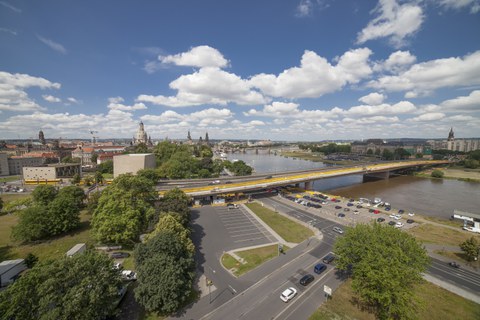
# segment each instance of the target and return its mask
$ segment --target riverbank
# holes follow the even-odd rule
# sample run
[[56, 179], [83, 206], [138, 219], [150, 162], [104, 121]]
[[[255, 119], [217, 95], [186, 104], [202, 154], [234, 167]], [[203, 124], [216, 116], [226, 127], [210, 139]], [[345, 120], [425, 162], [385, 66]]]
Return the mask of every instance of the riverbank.
[[433, 170], [441, 170], [444, 174], [444, 179], [452, 179], [461, 181], [474, 182], [480, 182], [480, 170], [476, 169], [468, 169], [457, 167], [453, 168], [449, 168], [431, 168], [415, 173], [415, 176], [426, 178], [432, 178], [431, 174]]
[[361, 163], [365, 163], [366, 161], [343, 160], [331, 160], [325, 159], [325, 157], [323, 153], [310, 152], [294, 151], [292, 152], [283, 152], [279, 155], [286, 157], [292, 158], [296, 158], [309, 161], [317, 162], [321, 162], [326, 164], [341, 165], [353, 165]]

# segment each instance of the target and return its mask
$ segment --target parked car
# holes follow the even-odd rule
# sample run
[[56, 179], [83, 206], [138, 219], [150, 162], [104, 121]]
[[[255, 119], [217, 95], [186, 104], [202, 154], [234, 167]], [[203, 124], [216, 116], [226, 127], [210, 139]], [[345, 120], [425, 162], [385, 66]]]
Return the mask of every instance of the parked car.
[[296, 295], [297, 291], [295, 288], [291, 287], [283, 291], [281, 295], [280, 294], [280, 299], [285, 302], [287, 302], [293, 298]]
[[370, 213], [373, 213], [375, 209], [371, 208], [369, 210]]
[[327, 269], [327, 266], [326, 265], [322, 263], [317, 263], [319, 264], [315, 265], [314, 270], [315, 273], [320, 274]]
[[403, 211], [405, 210], [402, 209], [398, 210], [399, 215], [400, 214], [403, 214], [405, 212]]
[[352, 212], [356, 215], [359, 214], [359, 210], [355, 210]]
[[335, 255], [331, 253], [329, 254], [322, 259], [323, 263], [329, 264], [334, 261], [335, 257]]
[[227, 207], [230, 211], [230, 209], [236, 209], [240, 207], [236, 204], [230, 203], [228, 205], [227, 203]]
[[310, 274], [308, 274], [304, 276], [300, 279], [299, 283], [304, 286], [306, 286], [312, 282], [314, 281], [314, 276]]
[[380, 211], [376, 209], [372, 212], [375, 214], [379, 214], [380, 212]]
[[336, 207], [335, 205], [335, 209], [338, 209], [336, 210], [341, 209], [342, 209], [342, 207], [337, 205]]
[[460, 268], [460, 265], [457, 263], [453, 261], [454, 262], [450, 262], [449, 265], [452, 267], [456, 268]]
[[415, 223], [414, 222], [414, 220], [412, 219], [407, 219], [407, 221], [405, 221], [409, 224]]
[[402, 218], [400, 214], [399, 216], [398, 214], [394, 216], [394, 219], [399, 220]]
[[389, 217], [391, 218], [395, 218], [396, 215], [394, 214], [390, 214]]
[[364, 207], [361, 205], [357, 205], [358, 210], [359, 209]]
[[120, 258], [126, 258], [130, 256], [130, 254], [126, 252], [113, 252], [111, 255], [111, 257], [115, 259]]
[[338, 213], [338, 215], [337, 216], [341, 218], [345, 217], [345, 214], [343, 213]]
[[345, 213], [346, 212], [350, 211], [350, 209], [348, 208], [344, 208]]
[[394, 221], [390, 221], [389, 220], [388, 225], [393, 226], [397, 223]]
[[405, 225], [401, 222], [396, 222], [395, 227], [397, 228], [401, 228]]
[[385, 219], [381, 217], [379, 217], [378, 219], [377, 217], [377, 222], [379, 222], [380, 223], [385, 221]]
[[390, 211], [391, 209], [391, 207], [390, 206], [386, 206], [385, 209], [386, 211]]
[[137, 279], [136, 274], [136, 273], [130, 270], [123, 270], [122, 273], [122, 278], [126, 280], [133, 281]]
[[409, 211], [408, 216], [413, 217], [415, 214], [411, 212], [410, 213]]
[[342, 229], [338, 227], [335, 226], [331, 229], [334, 231], [340, 234], [343, 234], [344, 233], [343, 229]]

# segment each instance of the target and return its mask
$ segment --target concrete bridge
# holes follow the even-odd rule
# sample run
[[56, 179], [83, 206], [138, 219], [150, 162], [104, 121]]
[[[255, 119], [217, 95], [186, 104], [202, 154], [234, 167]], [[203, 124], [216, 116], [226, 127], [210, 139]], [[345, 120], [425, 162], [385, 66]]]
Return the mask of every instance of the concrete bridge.
[[405, 161], [389, 162], [351, 166], [333, 167], [309, 170], [296, 173], [289, 172], [287, 173], [277, 173], [274, 175], [264, 175], [256, 177], [250, 177], [245, 181], [227, 181], [230, 183], [222, 183], [214, 185], [191, 187], [185, 186], [189, 182], [183, 181], [184, 187], [179, 188], [192, 197], [201, 197], [225, 194], [233, 194], [270, 188], [289, 185], [298, 185], [304, 182], [306, 190], [311, 189], [313, 181], [321, 179], [348, 175], [363, 174], [366, 179], [387, 179], [392, 172], [400, 170], [415, 169], [420, 167], [440, 165], [450, 163], [446, 160], [417, 160], [415, 161]]

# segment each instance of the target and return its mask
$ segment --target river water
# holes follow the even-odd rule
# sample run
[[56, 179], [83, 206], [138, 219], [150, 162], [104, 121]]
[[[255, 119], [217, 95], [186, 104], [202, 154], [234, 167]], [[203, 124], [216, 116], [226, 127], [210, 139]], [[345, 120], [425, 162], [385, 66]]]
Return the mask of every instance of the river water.
[[[371, 198], [378, 197], [388, 202], [395, 208], [428, 216], [433, 216], [443, 218], [449, 218], [455, 209], [473, 213], [480, 213], [480, 183], [468, 182], [453, 180], [436, 180], [407, 176], [392, 177], [389, 179], [363, 183], [362, 174], [318, 180], [313, 183], [313, 189], [347, 197], [360, 198]], [[237, 154], [228, 154], [228, 160], [241, 159], [254, 168], [257, 173], [273, 173], [285, 171], [320, 168], [327, 166], [320, 162], [314, 162], [298, 159], [287, 158], [277, 155], [269, 154], [260, 150], [258, 154], [253, 153]]]

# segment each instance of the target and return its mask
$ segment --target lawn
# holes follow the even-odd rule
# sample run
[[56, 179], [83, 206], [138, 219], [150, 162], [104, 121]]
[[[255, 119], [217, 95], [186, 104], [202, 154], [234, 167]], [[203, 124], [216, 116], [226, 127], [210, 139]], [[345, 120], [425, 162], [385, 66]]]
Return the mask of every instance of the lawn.
[[[221, 262], [226, 269], [233, 270], [233, 274], [238, 277], [242, 275], [271, 259], [278, 256], [278, 245], [275, 244], [259, 248], [248, 250], [236, 252], [237, 255], [244, 259], [247, 262], [243, 265], [230, 255], [228, 254], [224, 254], [221, 259]], [[286, 252], [289, 248], [283, 245], [284, 252]]]
[[29, 194], [21, 193], [13, 193], [9, 194], [2, 194], [0, 197], [4, 202], [4, 204], [11, 201], [16, 200], [17, 200], [30, 197], [30, 195]]
[[11, 227], [17, 223], [18, 219], [16, 215], [6, 215], [0, 216], [0, 260], [23, 258], [29, 253], [36, 255], [39, 259], [58, 258], [62, 256], [72, 247], [78, 243], [91, 243], [92, 241], [90, 237], [90, 217], [85, 210], [81, 212], [81, 224], [79, 228], [71, 232], [66, 235], [39, 242], [34, 244], [20, 244], [10, 239]]
[[9, 176], [0, 178], [0, 183], [2, 184], [6, 182], [10, 182], [14, 181], [21, 180], [21, 176], [19, 175], [15, 175], [13, 176]]
[[[417, 314], [418, 319], [440, 319], [444, 320], [469, 319], [480, 319], [480, 305], [465, 299], [428, 282], [424, 282], [416, 287], [414, 291], [425, 306]], [[310, 316], [309, 320], [349, 319], [368, 320], [374, 320], [376, 316], [366, 311], [362, 311], [355, 305], [355, 301], [351, 286], [351, 280], [348, 280], [339, 287], [333, 294], [333, 298], [319, 308], [315, 313]]]
[[453, 260], [459, 260], [463, 262], [465, 264], [476, 269], [480, 269], [480, 260], [474, 261], [469, 261], [467, 260], [467, 256], [465, 253], [461, 252], [456, 252], [445, 250], [435, 250], [434, 253], [439, 254], [452, 259]]
[[459, 246], [463, 242], [473, 236], [480, 240], [480, 236], [465, 232], [461, 230], [456, 230], [426, 223], [419, 226], [407, 230], [407, 232], [411, 234], [420, 241], [428, 243], [433, 243], [437, 244]]
[[285, 241], [295, 243], [299, 243], [305, 240], [314, 235], [313, 231], [308, 228], [301, 225], [267, 208], [263, 207], [258, 203], [255, 202], [253, 203], [246, 204], [248, 208], [254, 212], [257, 216], [273, 229], [276, 233], [282, 237]]

